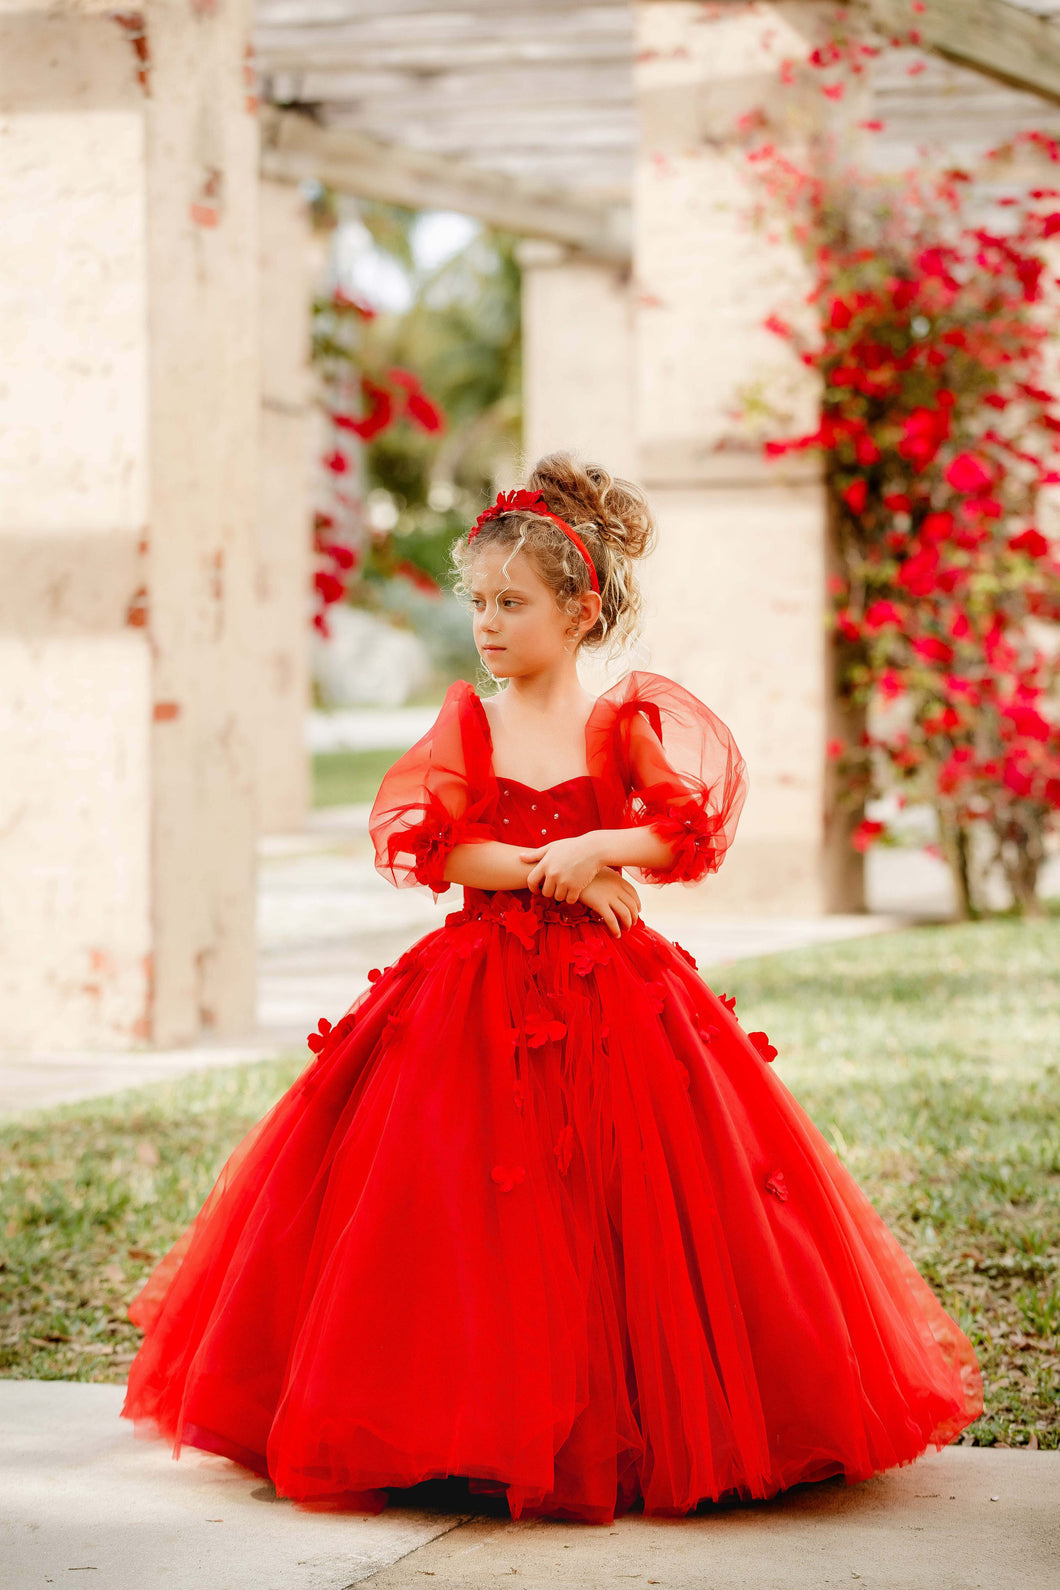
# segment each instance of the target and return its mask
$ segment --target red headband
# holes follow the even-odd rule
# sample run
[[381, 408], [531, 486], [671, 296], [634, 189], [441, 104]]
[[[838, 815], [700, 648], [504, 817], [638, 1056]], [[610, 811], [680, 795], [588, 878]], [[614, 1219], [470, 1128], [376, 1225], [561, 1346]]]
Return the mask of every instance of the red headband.
[[541, 493], [524, 490], [515, 490], [507, 493], [500, 493], [493, 505], [481, 513], [468, 534], [468, 541], [471, 541], [485, 522], [508, 512], [529, 511], [552, 520], [568, 537], [580, 552], [588, 567], [593, 590], [599, 592], [598, 578], [591, 558], [582, 540], [568, 524], [549, 510]]

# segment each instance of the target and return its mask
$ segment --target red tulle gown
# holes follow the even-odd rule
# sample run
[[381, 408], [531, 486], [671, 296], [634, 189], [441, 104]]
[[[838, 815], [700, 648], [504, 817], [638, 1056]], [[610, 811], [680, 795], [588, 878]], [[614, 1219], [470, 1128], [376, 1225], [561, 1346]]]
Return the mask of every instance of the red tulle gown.
[[[774, 1069], [766, 1034], [744, 1032], [732, 1005], [707, 988], [691, 955], [641, 921], [615, 939], [585, 904], [465, 887], [463, 905], [381, 971], [334, 1026], [321, 1019], [309, 1066], [233, 1152], [199, 1214], [154, 1271], [127, 1311], [144, 1333], [121, 1411], [141, 1432], [225, 1455], [273, 1480], [277, 1493], [309, 1507], [381, 1511], [392, 1488], [448, 1474], [507, 1501], [511, 1513], [603, 1522], [643, 1501], [645, 1513], [684, 1514], [705, 1498], [765, 1498], [788, 1486], [841, 1473], [851, 1483], [949, 1443], [982, 1412], [981, 1376], [972, 1347]], [[542, 791], [494, 774], [488, 715], [469, 683], [453, 683], [432, 729], [387, 772], [370, 817], [379, 870], [394, 883], [447, 890], [442, 861], [453, 845], [493, 838], [528, 846], [588, 830], [649, 822], [675, 847], [669, 870], [624, 869], [634, 880], [694, 882], [717, 869], [731, 841], [747, 788], [743, 761], [725, 725], [686, 689], [653, 672], [633, 671], [597, 699], [586, 727], [587, 772]]]

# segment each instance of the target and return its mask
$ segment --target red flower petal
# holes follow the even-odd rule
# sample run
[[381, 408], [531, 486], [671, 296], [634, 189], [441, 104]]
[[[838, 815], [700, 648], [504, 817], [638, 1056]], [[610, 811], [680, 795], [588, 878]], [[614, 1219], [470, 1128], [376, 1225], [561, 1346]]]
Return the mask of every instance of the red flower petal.
[[505, 1165], [499, 1164], [493, 1166], [491, 1176], [502, 1192], [510, 1192], [515, 1185], [522, 1182], [525, 1178], [525, 1168], [520, 1165]]
[[770, 1044], [767, 1034], [763, 1031], [756, 1031], [748, 1034], [749, 1041], [754, 1044], [762, 1056], [767, 1062], [771, 1062], [775, 1059], [778, 1052], [776, 1048]]

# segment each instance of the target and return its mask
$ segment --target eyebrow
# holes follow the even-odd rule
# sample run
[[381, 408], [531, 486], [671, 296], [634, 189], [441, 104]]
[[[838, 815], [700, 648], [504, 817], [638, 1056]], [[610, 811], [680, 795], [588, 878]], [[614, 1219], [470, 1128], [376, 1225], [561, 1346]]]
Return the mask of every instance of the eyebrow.
[[[496, 594], [502, 594], [512, 596], [526, 596], [528, 593], [516, 587], [505, 586]], [[471, 587], [471, 593], [472, 597], [480, 596], [484, 593], [477, 587]]]

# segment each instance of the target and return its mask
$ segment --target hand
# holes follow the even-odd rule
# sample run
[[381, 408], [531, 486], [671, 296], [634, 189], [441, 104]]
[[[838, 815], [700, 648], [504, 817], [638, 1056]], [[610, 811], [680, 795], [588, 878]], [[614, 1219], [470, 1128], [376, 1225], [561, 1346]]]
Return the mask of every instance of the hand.
[[621, 936], [623, 926], [631, 928], [640, 918], [640, 897], [632, 884], [614, 869], [604, 865], [592, 881], [582, 892], [582, 902], [599, 915], [607, 928], [615, 936]]
[[520, 861], [537, 863], [528, 874], [526, 886], [533, 891], [540, 889], [542, 895], [570, 903], [576, 902], [601, 868], [602, 861], [594, 832], [558, 839], [539, 847], [518, 851]]

